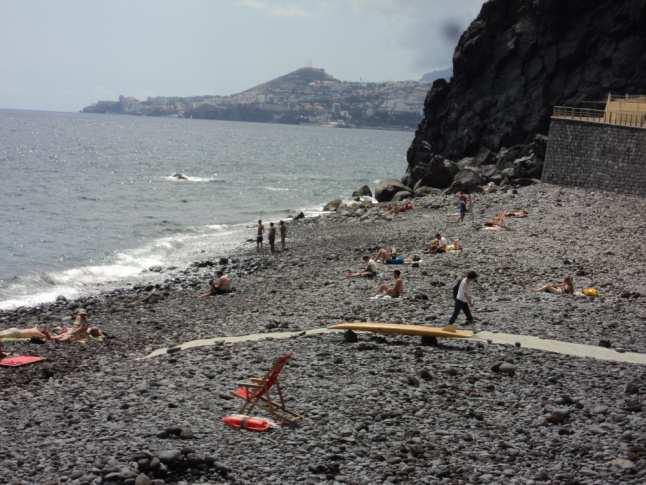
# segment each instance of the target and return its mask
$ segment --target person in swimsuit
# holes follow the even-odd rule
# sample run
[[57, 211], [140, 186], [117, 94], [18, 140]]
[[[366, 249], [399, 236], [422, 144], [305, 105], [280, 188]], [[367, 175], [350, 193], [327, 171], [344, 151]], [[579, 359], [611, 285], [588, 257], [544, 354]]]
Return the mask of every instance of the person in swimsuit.
[[199, 295], [199, 298], [205, 298], [216, 295], [226, 294], [231, 292], [231, 278], [222, 271], [220, 269], [216, 274], [216, 278], [210, 282], [209, 289], [206, 293]]
[[394, 283], [392, 287], [391, 287], [386, 284], [381, 285], [378, 289], [378, 294], [384, 294], [393, 298], [398, 298], [402, 295], [404, 288], [403, 281], [401, 278], [401, 274], [400, 270], [394, 270], [393, 274], [394, 278]]
[[279, 225], [280, 235], [282, 250], [286, 250], [286, 244], [287, 226], [283, 220], [280, 220]]
[[562, 283], [552, 284], [548, 284], [534, 291], [537, 292], [548, 292], [548, 293], [561, 295], [568, 294], [574, 294], [574, 289], [573, 278], [570, 276], [566, 276]]
[[366, 264], [366, 269], [363, 271], [354, 273], [350, 272], [346, 272], [346, 278], [364, 277], [369, 278], [374, 278], [377, 274], [377, 266], [375, 261], [371, 257], [367, 255], [363, 257], [363, 260]]
[[275, 247], [276, 231], [277, 233], [276, 228], [273, 222], [270, 222], [270, 225], [268, 233], [268, 239], [270, 246], [270, 250], [273, 254], [275, 251]]
[[258, 220], [257, 229], [257, 236], [256, 241], [257, 247], [257, 251], [260, 251], [263, 247], [264, 225], [262, 224], [262, 220]]
[[87, 312], [83, 309], [79, 309], [77, 312], [75, 322], [72, 327], [64, 327], [60, 333], [55, 336], [44, 330], [43, 331], [49, 340], [66, 342], [67, 341], [85, 341], [90, 337], [100, 339], [104, 336], [103, 332], [97, 327], [90, 327], [89, 325]]

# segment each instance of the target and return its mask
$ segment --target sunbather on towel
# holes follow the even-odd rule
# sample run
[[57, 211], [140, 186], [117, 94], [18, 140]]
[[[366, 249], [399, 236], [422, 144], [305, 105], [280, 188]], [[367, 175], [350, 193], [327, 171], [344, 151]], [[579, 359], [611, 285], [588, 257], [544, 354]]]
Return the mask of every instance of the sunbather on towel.
[[446, 252], [453, 252], [462, 251], [463, 248], [459, 239], [455, 239], [452, 243], [447, 245], [446, 248]]
[[485, 227], [490, 230], [499, 230], [506, 229], [505, 217], [505, 213], [500, 213], [491, 219], [485, 222]]
[[216, 278], [210, 282], [210, 286], [209, 291], [203, 294], [199, 295], [199, 298], [206, 298], [210, 296], [231, 293], [231, 278], [222, 271], [220, 269], [216, 274]]
[[566, 276], [562, 283], [549, 284], [542, 287], [534, 291], [541, 292], [546, 292], [559, 295], [568, 294], [574, 294], [574, 289], [573, 278], [570, 276]]
[[377, 253], [376, 257], [376, 261], [384, 262], [391, 259], [396, 256], [396, 249], [393, 247], [386, 247], [388, 246], [381, 248]]
[[366, 266], [365, 270], [363, 271], [353, 273], [348, 271], [345, 276], [348, 278], [364, 277], [369, 278], [375, 278], [378, 272], [376, 263], [371, 257], [367, 255], [363, 257], [363, 261], [365, 262]]
[[401, 278], [401, 274], [400, 270], [394, 270], [393, 274], [394, 276], [394, 283], [392, 287], [391, 287], [386, 284], [381, 285], [378, 289], [378, 295], [384, 294], [389, 296], [393, 298], [399, 298], [402, 294], [404, 290], [403, 280]]
[[91, 327], [88, 322], [88, 318], [86, 310], [80, 308], [77, 312], [74, 324], [70, 327], [63, 327], [60, 333], [54, 335], [44, 329], [43, 332], [49, 340], [65, 342], [83, 342], [91, 338], [98, 339], [102, 339], [104, 336], [103, 332], [97, 327]]
[[437, 233], [434, 238], [427, 247], [426, 251], [432, 254], [442, 253], [446, 252], [448, 241], [446, 238], [439, 233]]
[[48, 338], [47, 331], [36, 327], [24, 329], [12, 328], [0, 331], [0, 340], [26, 339], [37, 338], [35, 339], [47, 340]]

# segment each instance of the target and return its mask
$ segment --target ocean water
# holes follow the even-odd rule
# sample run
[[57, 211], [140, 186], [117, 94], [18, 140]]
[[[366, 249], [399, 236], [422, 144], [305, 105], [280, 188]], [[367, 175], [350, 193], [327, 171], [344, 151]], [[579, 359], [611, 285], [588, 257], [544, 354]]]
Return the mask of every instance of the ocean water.
[[[341, 129], [316, 127], [159, 118], [0, 110], [0, 207], [0, 310], [54, 300], [59, 294], [71, 298], [157, 277], [147, 269], [155, 265], [181, 267], [207, 256], [227, 253], [254, 235], [253, 223], [259, 218], [268, 221], [288, 217], [301, 210], [314, 215], [327, 200], [347, 195], [362, 183], [373, 184], [377, 178], [400, 177], [405, 168], [405, 151], [413, 136], [410, 132]], [[176, 173], [185, 174], [187, 181], [171, 177]]]

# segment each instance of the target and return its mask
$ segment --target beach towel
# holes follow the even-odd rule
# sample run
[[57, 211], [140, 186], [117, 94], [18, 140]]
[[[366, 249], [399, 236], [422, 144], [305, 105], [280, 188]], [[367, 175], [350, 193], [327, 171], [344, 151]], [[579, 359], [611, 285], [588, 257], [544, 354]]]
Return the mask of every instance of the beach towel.
[[7, 357], [1, 360], [0, 361], [0, 366], [10, 367], [14, 367], [26, 365], [46, 360], [44, 357], [34, 356], [15, 356], [13, 357]]
[[385, 261], [384, 264], [389, 265], [399, 265], [404, 264], [404, 262], [405, 258], [402, 256], [394, 258]]

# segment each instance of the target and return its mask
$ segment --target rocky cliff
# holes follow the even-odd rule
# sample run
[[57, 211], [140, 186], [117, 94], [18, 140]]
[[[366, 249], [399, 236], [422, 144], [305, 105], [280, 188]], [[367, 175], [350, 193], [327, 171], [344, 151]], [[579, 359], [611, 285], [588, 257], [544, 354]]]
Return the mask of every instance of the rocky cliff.
[[[639, 94], [646, 92], [646, 0], [491, 0], [484, 4], [479, 15], [462, 36], [454, 53], [452, 80], [436, 80], [425, 100], [424, 116], [407, 155], [408, 167], [405, 182], [409, 185], [447, 186], [447, 173], [470, 167], [486, 182], [488, 178], [479, 167], [485, 164], [490, 175], [507, 169], [505, 176], [540, 176], [545, 139], [535, 135], [547, 133], [551, 111], [554, 105], [580, 106], [583, 101], [603, 101], [609, 92]], [[448, 160], [460, 163], [447, 169]]]

